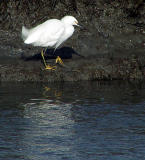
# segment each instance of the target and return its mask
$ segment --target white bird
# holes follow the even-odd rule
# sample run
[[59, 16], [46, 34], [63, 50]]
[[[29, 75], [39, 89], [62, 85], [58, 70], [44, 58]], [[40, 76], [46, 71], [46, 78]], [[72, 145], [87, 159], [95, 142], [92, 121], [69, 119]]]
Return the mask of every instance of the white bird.
[[[54, 51], [65, 41], [70, 37], [71, 37], [74, 32], [74, 26], [79, 26], [78, 23], [78, 21], [72, 16], [65, 16], [60, 20], [56, 19], [52, 19], [48, 20], [41, 24], [31, 29], [28, 29], [23, 26], [22, 29], [22, 37], [24, 41], [25, 44], [30, 44], [34, 46], [39, 46], [44, 47], [54, 48]], [[55, 68], [48, 65], [47, 65], [44, 57], [44, 53], [42, 49], [41, 53], [44, 63], [46, 69], [53, 69]], [[60, 57], [58, 56], [56, 60], [56, 64], [58, 62], [62, 64], [64, 64], [63, 63]]]

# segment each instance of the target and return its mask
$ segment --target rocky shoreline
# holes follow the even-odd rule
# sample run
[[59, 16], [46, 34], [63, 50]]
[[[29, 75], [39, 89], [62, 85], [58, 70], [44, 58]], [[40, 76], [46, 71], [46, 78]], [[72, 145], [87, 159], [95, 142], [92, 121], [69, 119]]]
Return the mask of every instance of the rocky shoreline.
[[[0, 68], [0, 81], [19, 81], [24, 82], [28, 81], [35, 82], [45, 82], [66, 81], [71, 81], [92, 80], [144, 80], [145, 76], [145, 71], [144, 62], [142, 65], [142, 62], [136, 57], [126, 58], [122, 59], [118, 58], [113, 59], [103, 58], [92, 57], [90, 58], [80, 58], [66, 59], [64, 60], [65, 66], [60, 66], [58, 63], [56, 66], [56, 70], [45, 70], [44, 66], [41, 60], [40, 61], [28, 60], [30, 61], [25, 61], [22, 59], [15, 59], [7, 61], [10, 64], [3, 63]], [[51, 59], [47, 62], [52, 65], [55, 65], [55, 59]]]
[[[74, 4], [70, 1], [66, 2], [58, 2], [52, 6], [52, 1], [45, 1], [47, 0], [40, 1], [34, 0], [26, 4], [25, 6], [26, 0], [20, 2], [10, 0], [0, 2], [0, 15], [1, 13], [0, 23], [0, 81], [29, 81], [42, 82], [65, 81], [97, 80], [145, 80], [145, 9], [145, 1], [121, 1], [123, 2], [117, 1], [111, 2], [103, 0], [98, 1], [96, 0], [89, 1], [85, 0], [76, 1]], [[44, 66], [40, 54], [41, 48], [39, 48], [23, 44], [21, 37], [21, 27], [24, 25], [31, 27], [41, 23], [50, 18], [60, 18], [66, 15], [71, 15], [75, 16], [84, 28], [83, 30], [77, 28], [73, 36], [61, 48], [57, 50], [56, 55], [52, 55], [50, 49], [46, 55], [48, 64], [55, 65], [55, 57], [59, 55], [64, 60], [65, 66], [56, 65], [57, 66], [55, 71], [44, 70]]]

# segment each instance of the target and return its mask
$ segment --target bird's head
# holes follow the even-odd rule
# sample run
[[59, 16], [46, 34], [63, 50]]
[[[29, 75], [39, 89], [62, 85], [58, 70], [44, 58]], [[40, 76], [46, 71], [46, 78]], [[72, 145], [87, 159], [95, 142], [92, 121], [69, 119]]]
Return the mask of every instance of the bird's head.
[[62, 18], [61, 21], [66, 24], [77, 26], [79, 26], [78, 23], [77, 19], [75, 17], [71, 16], [66, 16]]

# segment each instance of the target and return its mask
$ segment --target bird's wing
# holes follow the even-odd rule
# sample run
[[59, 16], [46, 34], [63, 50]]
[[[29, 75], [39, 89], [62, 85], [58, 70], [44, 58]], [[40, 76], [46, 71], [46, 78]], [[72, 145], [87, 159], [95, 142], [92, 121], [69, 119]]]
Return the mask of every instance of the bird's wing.
[[64, 27], [63, 23], [60, 21], [56, 19], [51, 19], [53, 20], [49, 20], [41, 24], [36, 27], [29, 30], [29, 34], [25, 41], [26, 44], [34, 44], [36, 46], [45, 46], [45, 44], [49, 44], [49, 41], [52, 45], [52, 41], [53, 42], [57, 43], [56, 42], [62, 34], [63, 33], [65, 28]]

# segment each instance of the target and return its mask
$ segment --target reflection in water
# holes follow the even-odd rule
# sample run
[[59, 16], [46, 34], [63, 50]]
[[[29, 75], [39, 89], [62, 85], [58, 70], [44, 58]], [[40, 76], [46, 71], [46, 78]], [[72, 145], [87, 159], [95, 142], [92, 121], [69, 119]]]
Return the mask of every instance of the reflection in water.
[[1, 84], [0, 97], [0, 159], [15, 160], [44, 160], [48, 159], [55, 160], [82, 160], [86, 159], [90, 160], [119, 159], [132, 159], [136, 160], [145, 158], [145, 113], [144, 109], [145, 103], [145, 84], [129, 84], [126, 82], [84, 82], [82, 83], [70, 83], [32, 84], [15, 84], [5, 83]]
[[134, 83], [130, 83], [130, 84], [126, 82], [127, 83], [117, 82], [86, 82], [82, 83], [76, 82], [78, 83], [59, 83], [46, 85], [44, 89], [43, 95], [48, 98], [51, 97], [49, 98], [55, 97], [55, 98], [65, 102], [65, 101], [70, 100], [73, 102], [71, 103], [78, 103], [78, 101], [87, 101], [85, 102], [86, 104], [88, 100], [89, 102], [90, 103], [97, 103], [103, 103], [101, 102], [108, 103], [126, 104], [135, 103], [139, 103], [140, 101], [144, 101], [144, 93], [145, 83], [140, 83], [138, 84]]

